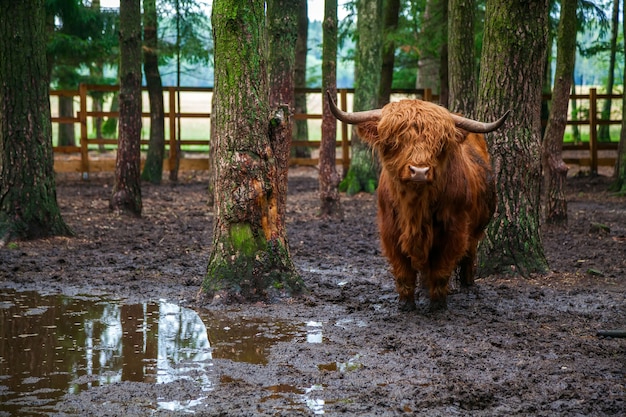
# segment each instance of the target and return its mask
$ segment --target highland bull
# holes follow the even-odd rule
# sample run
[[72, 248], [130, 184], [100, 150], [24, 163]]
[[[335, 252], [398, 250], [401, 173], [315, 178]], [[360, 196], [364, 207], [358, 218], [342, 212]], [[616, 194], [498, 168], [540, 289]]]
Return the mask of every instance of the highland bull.
[[495, 210], [496, 198], [495, 184], [488, 151], [483, 134], [498, 129], [504, 122], [508, 113], [494, 123], [482, 123], [453, 114], [441, 106], [419, 100], [406, 100], [390, 103], [381, 109], [351, 113], [344, 112], [337, 108], [332, 98], [328, 95], [330, 108], [335, 117], [343, 122], [357, 125], [358, 136], [378, 152], [381, 165], [378, 193], [378, 220], [383, 252], [390, 262], [402, 310], [415, 310], [415, 293], [418, 271], [423, 287], [429, 290], [431, 310], [446, 308], [449, 278], [458, 266], [461, 286], [472, 286], [474, 281], [477, 246]]

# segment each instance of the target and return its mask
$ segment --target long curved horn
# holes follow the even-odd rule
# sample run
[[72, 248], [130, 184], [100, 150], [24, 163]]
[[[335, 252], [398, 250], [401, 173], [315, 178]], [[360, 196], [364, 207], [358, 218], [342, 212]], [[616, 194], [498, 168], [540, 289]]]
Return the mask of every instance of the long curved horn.
[[380, 119], [382, 113], [381, 109], [377, 109], [373, 110], [349, 113], [343, 111], [337, 107], [332, 96], [329, 91], [326, 92], [329, 103], [330, 110], [337, 119], [345, 123], [352, 124], [356, 124], [368, 121], [376, 121]]
[[486, 123], [480, 122], [470, 119], [454, 114], [450, 114], [455, 123], [456, 126], [470, 132], [477, 133], [488, 133], [493, 131], [501, 127], [510, 113], [509, 109], [502, 117], [496, 121], [491, 123]]

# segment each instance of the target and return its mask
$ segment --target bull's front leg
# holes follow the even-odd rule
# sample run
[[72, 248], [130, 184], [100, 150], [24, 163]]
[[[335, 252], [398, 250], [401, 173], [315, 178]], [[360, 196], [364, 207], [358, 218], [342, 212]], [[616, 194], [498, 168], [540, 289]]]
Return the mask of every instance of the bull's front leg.
[[476, 239], [471, 239], [469, 245], [468, 250], [464, 256], [459, 263], [459, 280], [462, 287], [469, 287], [474, 285], [474, 279], [476, 268], [476, 260], [478, 240]]
[[417, 276], [417, 272], [411, 266], [411, 262], [409, 258], [403, 255], [400, 255], [395, 258], [390, 260], [392, 267], [392, 272], [395, 278], [396, 290], [399, 295], [399, 309], [402, 311], [411, 311], [416, 309], [415, 300], [415, 295]]
[[[432, 247], [429, 257], [429, 273], [430, 311], [442, 310], [447, 308], [447, 297], [449, 290], [448, 286], [449, 280], [457, 265], [465, 254], [469, 252], [467, 230], [462, 227], [453, 227], [457, 225], [452, 224], [449, 229], [440, 231], [436, 240], [437, 244]], [[463, 273], [472, 273], [471, 269]]]

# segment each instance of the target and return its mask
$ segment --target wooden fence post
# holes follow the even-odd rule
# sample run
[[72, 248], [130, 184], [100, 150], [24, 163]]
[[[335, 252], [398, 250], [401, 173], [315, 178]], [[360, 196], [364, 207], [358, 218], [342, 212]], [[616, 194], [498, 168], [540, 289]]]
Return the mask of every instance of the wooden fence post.
[[425, 88], [424, 90], [423, 101], [431, 102], [433, 99], [432, 94], [432, 90], [429, 88]]
[[81, 163], [82, 178], [85, 180], [89, 178], [89, 166], [88, 143], [87, 114], [87, 85], [82, 83], [79, 86], [80, 110], [79, 109], [80, 135]]
[[[347, 175], [350, 165], [350, 148], [348, 138], [348, 125], [342, 122], [341, 125], [342, 166], [343, 168], [343, 178]], [[347, 93], [346, 89], [340, 89], [340, 105], [342, 110], [347, 111]]]
[[590, 134], [589, 139], [590, 163], [590, 171], [592, 175], [596, 175], [598, 171], [597, 136], [597, 91], [595, 88], [591, 88], [589, 92], [589, 125], [590, 123], [589, 130]]

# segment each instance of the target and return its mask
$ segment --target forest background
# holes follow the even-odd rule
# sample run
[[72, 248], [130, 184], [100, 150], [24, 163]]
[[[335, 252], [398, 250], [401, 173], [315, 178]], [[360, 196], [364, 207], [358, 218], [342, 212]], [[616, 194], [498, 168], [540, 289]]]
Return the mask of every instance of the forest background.
[[[577, 88], [595, 86], [603, 93], [608, 77], [610, 55], [611, 19], [612, 0], [585, 1], [586, 18], [578, 32], [574, 83]], [[394, 37], [397, 44], [393, 88], [415, 88], [417, 81], [417, 69], [419, 57], [418, 41], [427, 0], [403, 0], [398, 30]], [[188, 2], [194, 5], [193, 11], [203, 18], [191, 22], [199, 43], [195, 44], [200, 50], [188, 49], [189, 56], [183, 57], [180, 85], [192, 87], [213, 87], [214, 74], [210, 20], [212, 0], [197, 0]], [[338, 6], [338, 16], [340, 21], [337, 69], [337, 88], [352, 88], [354, 84], [354, 64], [356, 17], [356, 1], [340, 0]], [[323, 0], [308, 0], [308, 25], [307, 88], [321, 88]], [[157, 1], [160, 13], [160, 28], [159, 39], [175, 44], [175, 17], [171, 12], [174, 1]], [[614, 92], [621, 93], [624, 67], [624, 53], [621, 49], [623, 34], [619, 23], [616, 62]], [[177, 79], [176, 62], [172, 59], [162, 59], [159, 65], [164, 86], [176, 86]], [[101, 0], [101, 7], [116, 10], [119, 6], [119, 0]], [[559, 10], [554, 4], [551, 14], [551, 22], [554, 32], [559, 18]], [[475, 48], [480, 51], [482, 40], [482, 28], [476, 27]], [[109, 79], [116, 78], [116, 66], [105, 66], [105, 76]], [[552, 46], [552, 75], [555, 67], [556, 46], [555, 39]], [[484, 14], [484, 1], [478, 1], [479, 10]], [[434, 43], [442, 41], [435, 38]]]

